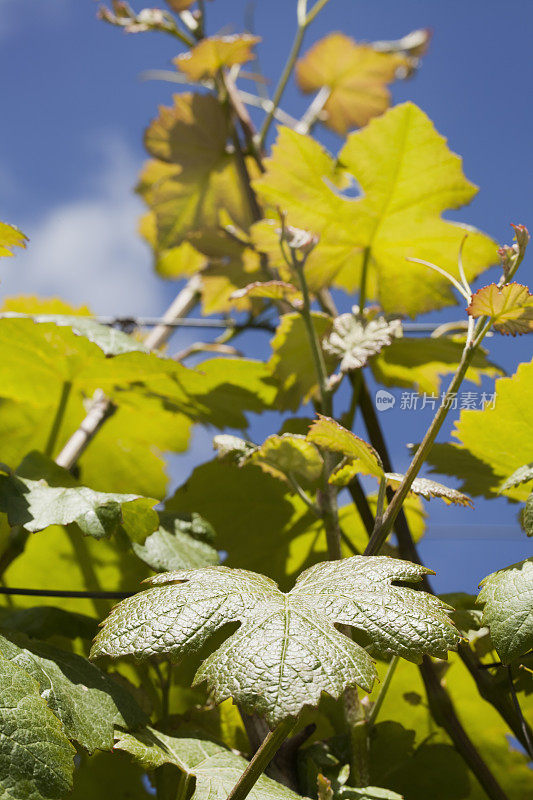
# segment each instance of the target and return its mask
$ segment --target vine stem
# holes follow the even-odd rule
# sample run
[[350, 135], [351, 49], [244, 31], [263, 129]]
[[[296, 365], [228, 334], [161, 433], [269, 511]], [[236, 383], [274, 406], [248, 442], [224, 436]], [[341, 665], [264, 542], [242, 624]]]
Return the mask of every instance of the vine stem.
[[399, 662], [399, 656], [395, 655], [390, 662], [381, 688], [368, 718], [368, 723], [369, 727], [374, 725], [378, 716], [384, 701], [386, 695]]
[[513, 682], [512, 666], [508, 664], [507, 669], [510, 691], [511, 696], [517, 717], [520, 721], [524, 738], [527, 745], [526, 749], [529, 756], [533, 758], [533, 742], [531, 738], [529, 729], [521, 708]]
[[329, 0], [318, 0], [308, 13], [307, 10], [307, 0], [298, 0], [297, 7], [297, 29], [288, 57], [277, 85], [272, 100], [272, 104], [269, 110], [261, 128], [258, 139], [258, 148], [262, 151], [271, 124], [293, 70], [301, 49], [306, 31], [311, 22], [315, 19], [317, 15], [325, 6]]
[[52, 426], [47, 443], [45, 447], [44, 453], [47, 457], [51, 458], [56, 445], [61, 426], [72, 387], [72, 381], [65, 381], [63, 384], [59, 402], [55, 417]]
[[287, 738], [295, 726], [295, 719], [290, 717], [281, 722], [275, 729], [268, 734], [234, 787], [228, 796], [227, 800], [244, 800], [274, 757], [281, 745]]
[[465, 347], [457, 370], [450, 384], [442, 402], [415, 455], [401, 483], [381, 520], [377, 520], [374, 530], [364, 553], [366, 555], [373, 555], [378, 553], [391, 531], [397, 516], [402, 507], [413, 482], [418, 474], [446, 418], [451, 405], [451, 402], [462, 382], [479, 344], [488, 330], [488, 326], [484, 323], [475, 330], [478, 334], [473, 343]]

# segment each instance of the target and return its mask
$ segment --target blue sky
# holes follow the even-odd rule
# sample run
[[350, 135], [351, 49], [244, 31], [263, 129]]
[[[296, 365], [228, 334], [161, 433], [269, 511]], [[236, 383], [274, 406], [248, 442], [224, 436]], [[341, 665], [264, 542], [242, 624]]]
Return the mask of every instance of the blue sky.
[[[27, 252], [1, 264], [2, 296], [25, 292], [60, 295], [73, 302], [89, 302], [97, 312], [152, 315], [165, 309], [176, 288], [152, 276], [150, 254], [134, 232], [141, 205], [131, 191], [143, 160], [142, 131], [161, 103], [168, 103], [174, 86], [140, 79], [143, 70], [168, 67], [177, 51], [175, 41], [158, 34], [129, 36], [96, 20], [97, 3], [89, 0], [0, 0], [0, 67], [4, 80], [0, 154], [0, 218], [18, 224], [32, 239]], [[463, 156], [466, 176], [480, 186], [480, 193], [469, 207], [452, 216], [480, 227], [502, 242], [511, 241], [510, 221], [533, 225], [531, 133], [533, 6], [528, 0], [448, 0], [444, 3], [437, 0], [331, 0], [307, 35], [306, 46], [333, 29], [363, 40], [396, 38], [417, 27], [431, 27], [435, 37], [417, 77], [393, 87], [394, 102], [412, 99], [428, 113], [454, 150]], [[489, 504], [477, 502], [477, 512], [445, 508], [433, 501], [424, 555], [430, 563], [441, 564], [438, 584], [442, 589], [473, 588], [487, 572], [531, 554], [526, 540], [517, 528], [515, 508], [503, 500]], [[264, 73], [276, 79], [295, 30], [295, 0], [256, 0], [254, 25], [265, 41], [259, 50]], [[392, 412], [382, 418], [398, 470], [407, 465], [406, 442], [420, 440], [430, 415]], [[208, 1], [209, 32], [243, 30], [247, 5], [243, 0]], [[531, 338], [514, 341], [493, 338], [489, 344], [494, 359], [512, 371], [517, 362], [531, 358]], [[193, 464], [209, 456], [211, 433], [198, 431], [191, 452], [174, 460], [173, 477], [183, 479]], [[304, 111], [306, 102], [290, 85], [282, 104], [296, 116]], [[277, 424], [270, 416], [254, 422], [252, 433], [258, 440]], [[334, 152], [340, 144], [336, 136], [323, 132], [322, 141]], [[531, 256], [523, 266], [522, 281], [531, 283]], [[460, 314], [452, 308], [438, 318], [457, 318]], [[190, 334], [182, 333], [175, 349], [190, 341]], [[266, 352], [264, 338], [254, 346], [258, 354]]]

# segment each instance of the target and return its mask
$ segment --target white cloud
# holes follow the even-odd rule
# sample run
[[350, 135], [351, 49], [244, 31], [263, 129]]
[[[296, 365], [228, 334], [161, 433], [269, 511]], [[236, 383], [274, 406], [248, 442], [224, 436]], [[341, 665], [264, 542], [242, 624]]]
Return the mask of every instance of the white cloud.
[[138, 219], [144, 208], [132, 191], [140, 165], [118, 138], [107, 134], [96, 138], [106, 144], [101, 159], [101, 167], [90, 180], [90, 185], [77, 198], [53, 207], [34, 222], [17, 219], [17, 224], [31, 238], [27, 250], [17, 252], [14, 259], [2, 259], [0, 292], [4, 297], [20, 294], [37, 294], [43, 296], [57, 296], [76, 304], [86, 303], [97, 313], [127, 315], [157, 315], [167, 306], [165, 286], [152, 271], [150, 253], [136, 231]]

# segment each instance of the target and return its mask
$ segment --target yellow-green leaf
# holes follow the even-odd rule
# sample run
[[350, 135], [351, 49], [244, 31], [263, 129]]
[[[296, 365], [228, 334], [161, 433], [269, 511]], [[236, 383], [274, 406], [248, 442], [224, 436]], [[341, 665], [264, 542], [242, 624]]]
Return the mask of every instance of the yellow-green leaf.
[[[317, 381], [313, 357], [304, 322], [298, 313], [289, 313], [282, 316], [274, 337], [271, 342], [273, 352], [268, 364], [272, 377], [278, 389], [275, 404], [280, 409], [296, 410], [302, 401], [306, 402], [317, 389]], [[311, 317], [317, 336], [321, 340], [328, 334], [331, 327], [331, 318], [325, 314], [314, 312]], [[333, 371], [336, 359], [331, 356], [326, 356], [326, 366]]]
[[[464, 337], [441, 337], [414, 337], [394, 339], [390, 345], [371, 360], [370, 367], [376, 380], [386, 386], [397, 386], [414, 389], [421, 393], [439, 394], [442, 376], [455, 373], [459, 364], [464, 347]], [[486, 352], [482, 348], [478, 348], [466, 373], [465, 379], [479, 385], [483, 376], [494, 378], [503, 374], [504, 370], [487, 360]]]
[[[310, 285], [315, 288], [332, 283], [351, 292], [359, 287], [364, 258], [368, 258], [367, 295], [378, 299], [386, 312], [414, 315], [456, 302], [451, 287], [443, 277], [405, 259], [412, 257], [430, 260], [458, 277], [457, 257], [466, 230], [470, 231], [463, 254], [466, 276], [471, 279], [497, 260], [496, 244], [487, 236], [471, 228], [443, 220], [440, 214], [447, 209], [458, 208], [470, 202], [478, 189], [463, 176], [460, 158], [451, 152], [426, 115], [415, 105], [407, 103], [396, 107], [370, 122], [364, 129], [349, 136], [337, 162], [311, 138], [282, 127], [265, 173], [253, 183], [263, 200], [287, 212], [289, 224], [311, 229], [320, 236], [320, 242], [309, 257], [306, 267]], [[364, 193], [355, 199], [342, 196], [334, 188], [343, 169], [353, 176]]]
[[319, 480], [323, 467], [323, 460], [317, 448], [303, 436], [297, 434], [285, 433], [280, 435], [269, 436], [261, 446], [250, 457], [251, 463], [257, 463], [264, 469], [284, 479], [294, 477], [305, 486], [313, 485]]
[[346, 458], [356, 461], [357, 471], [379, 478], [383, 476], [383, 467], [380, 457], [373, 447], [362, 439], [358, 437], [331, 418], [319, 414], [319, 418], [311, 425], [307, 439], [320, 447], [342, 454]]
[[470, 316], [477, 318], [485, 316], [490, 318], [495, 329], [502, 334], [510, 334], [514, 335], [528, 333], [533, 331], [533, 297], [529, 291], [528, 287], [517, 283], [506, 284], [501, 287], [494, 283], [478, 290], [473, 296], [467, 310]]
[[0, 256], [13, 256], [12, 248], [16, 246], [23, 248], [26, 246], [27, 237], [16, 227], [0, 221]]
[[242, 289], [233, 292], [230, 299], [239, 299], [245, 297], [278, 301], [286, 301], [296, 307], [302, 306], [302, 298], [301, 293], [293, 284], [278, 280], [273, 280], [264, 282], [256, 281], [249, 284]]
[[331, 91], [324, 107], [324, 122], [337, 133], [344, 135], [349, 129], [366, 125], [371, 118], [384, 112], [390, 104], [390, 93], [386, 85], [406, 73], [408, 68], [408, 58], [403, 54], [377, 51], [369, 44], [360, 44], [344, 34], [337, 32], [328, 35], [316, 43], [296, 64], [295, 76], [299, 87], [307, 94], [326, 87]]
[[176, 57], [173, 62], [179, 70], [185, 74], [190, 80], [195, 82], [207, 78], [214, 78], [222, 68], [245, 63], [255, 58], [252, 49], [260, 41], [260, 37], [247, 34], [239, 35], [215, 36], [205, 38], [189, 51]]
[[[185, 93], [174, 97], [174, 106], [161, 107], [159, 117], [154, 120], [146, 131], [145, 144], [148, 151], [157, 161], [149, 162], [141, 177], [138, 190], [155, 214], [155, 234], [157, 251], [165, 251], [182, 243], [192, 231], [208, 228], [217, 231], [224, 210], [238, 227], [247, 228], [252, 221], [248, 202], [235, 157], [227, 148], [230, 132], [230, 120], [224, 109], [213, 96]], [[228, 238], [221, 232], [220, 238]]]
[[[531, 423], [531, 410], [533, 406], [533, 363], [521, 363], [513, 377], [496, 380], [494, 399], [487, 395], [487, 406], [482, 410], [463, 410], [452, 434], [458, 442], [434, 445], [428, 459], [437, 473], [457, 476], [462, 480], [461, 489], [472, 495], [497, 495], [504, 480], [512, 473], [532, 461], [533, 447], [533, 427]], [[506, 495], [517, 500], [526, 500], [530, 490], [526, 483], [505, 488]]]

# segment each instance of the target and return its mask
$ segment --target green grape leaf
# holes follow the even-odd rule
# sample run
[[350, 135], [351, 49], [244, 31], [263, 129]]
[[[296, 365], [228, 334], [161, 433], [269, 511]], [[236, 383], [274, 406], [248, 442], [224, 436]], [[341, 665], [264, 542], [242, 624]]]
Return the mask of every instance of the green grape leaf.
[[51, 645], [21, 636], [9, 638], [0, 635], [0, 650], [1, 658], [22, 669], [36, 681], [41, 696], [62, 724], [62, 728], [69, 739], [77, 743], [90, 752], [96, 749], [111, 749], [113, 745], [114, 726], [133, 728], [142, 726], [147, 720], [146, 716], [137, 705], [128, 691], [94, 665], [81, 656], [57, 648]]
[[279, 435], [271, 435], [250, 455], [249, 460], [253, 463], [259, 464], [262, 468], [283, 479], [293, 476], [306, 487], [316, 484], [320, 477], [324, 466], [322, 457], [316, 447], [302, 435], [287, 433]]
[[474, 294], [467, 309], [469, 315], [474, 318], [488, 316], [498, 333], [515, 335], [528, 333], [533, 331], [533, 297], [530, 293], [528, 287], [517, 283], [506, 284], [501, 287], [494, 283], [483, 287]]
[[0, 629], [8, 632], [25, 634], [32, 638], [47, 639], [58, 635], [69, 639], [81, 638], [87, 640], [93, 639], [98, 630], [98, 623], [95, 618], [82, 614], [61, 609], [54, 606], [36, 606], [31, 608], [23, 609], [0, 608]]
[[[188, 512], [195, 508], [217, 531], [217, 546], [228, 553], [227, 565], [266, 573], [284, 589], [290, 588], [298, 574], [311, 565], [327, 558], [327, 545], [323, 524], [286, 483], [263, 471], [256, 465], [246, 463], [240, 467], [225, 459], [218, 459], [198, 466], [189, 478], [166, 503], [166, 508], [173, 512]], [[340, 508], [339, 513], [342, 530], [357, 551], [362, 552], [369, 538], [359, 515], [351, 503]], [[404, 506], [415, 539], [422, 537], [424, 526], [424, 513], [420, 499], [411, 495]], [[354, 553], [343, 543], [343, 554], [348, 556]], [[376, 498], [368, 498], [372, 508]]]
[[[317, 390], [317, 381], [312, 352], [303, 320], [300, 314], [289, 313], [282, 316], [274, 337], [271, 342], [273, 352], [268, 364], [272, 378], [278, 388], [275, 404], [280, 410], [297, 410], [302, 402], [306, 402]], [[327, 314], [312, 312], [312, 323], [320, 341], [330, 332], [331, 320]], [[335, 365], [336, 359], [326, 354], [326, 366], [331, 372]]]
[[384, 112], [390, 104], [390, 94], [386, 85], [407, 72], [409, 64], [407, 56], [392, 52], [378, 52], [369, 44], [360, 44], [344, 34], [338, 32], [329, 34], [315, 44], [296, 64], [295, 75], [299, 88], [306, 93], [314, 92], [326, 86], [331, 91], [324, 106], [324, 114], [321, 118], [329, 128], [344, 136], [350, 128], [365, 126], [371, 118]]
[[0, 256], [13, 256], [12, 248], [16, 246], [25, 248], [26, 246], [27, 237], [16, 227], [0, 221]]
[[[191, 800], [225, 800], [249, 764], [243, 757], [211, 741], [194, 738], [184, 738], [172, 737], [150, 727], [136, 734], [125, 734], [119, 737], [114, 748], [130, 753], [144, 769], [150, 771], [167, 764], [174, 764], [186, 777], [195, 779], [194, 788]], [[296, 800], [301, 797], [291, 790], [262, 774], [248, 794], [249, 800]]]
[[[503, 481], [515, 470], [530, 462], [533, 451], [533, 434], [529, 421], [533, 404], [533, 362], [519, 364], [517, 371], [513, 376], [496, 380], [494, 396], [486, 396], [487, 404], [483, 410], [462, 410], [452, 434], [460, 443], [435, 444], [428, 457], [433, 471], [462, 479], [461, 489], [469, 494], [491, 496], [499, 493]], [[523, 484], [504, 489], [507, 496], [516, 500], [525, 500], [530, 492], [527, 486]]]
[[0, 700], [2, 709], [0, 720], [0, 783], [2, 800], [61, 800], [72, 788], [73, 759], [76, 752], [65, 735], [62, 724], [49, 708], [41, 696], [38, 683], [23, 667], [0, 655]]
[[222, 68], [245, 63], [255, 58], [252, 48], [260, 41], [260, 37], [247, 34], [239, 35], [215, 36], [204, 38], [188, 52], [177, 56], [173, 61], [177, 68], [191, 80], [195, 82], [215, 77]]
[[319, 446], [341, 454], [345, 457], [356, 462], [357, 471], [380, 478], [384, 475], [383, 466], [379, 455], [372, 446], [362, 439], [356, 436], [331, 418], [318, 414], [318, 419], [314, 421], [310, 428], [307, 436], [308, 440]]
[[533, 536], [533, 492], [531, 492], [527, 499], [524, 507], [521, 514], [521, 522], [525, 532], [526, 532], [527, 536]]
[[530, 558], [489, 575], [480, 583], [481, 590], [478, 596], [478, 602], [484, 605], [482, 623], [489, 628], [493, 644], [502, 662], [508, 664], [529, 651], [533, 646], [533, 559]]
[[[430, 395], [440, 393], [442, 376], [456, 373], [464, 347], [464, 339], [444, 337], [426, 338], [405, 337], [395, 339], [370, 362], [370, 368], [377, 382], [387, 386], [398, 386], [412, 389]], [[504, 370], [486, 359], [486, 351], [480, 348], [474, 354], [471, 364], [466, 373], [465, 379], [479, 385], [483, 376], [494, 378], [504, 374]]]
[[368, 320], [361, 320], [358, 313], [358, 307], [354, 307], [352, 313], [345, 313], [335, 318], [331, 332], [323, 345], [325, 352], [341, 360], [340, 368], [343, 373], [365, 366], [369, 359], [391, 344], [394, 338], [402, 336], [402, 328], [400, 320], [388, 320], [381, 316]]
[[[158, 525], [157, 513], [149, 510], [156, 504], [157, 500], [136, 495], [97, 492], [86, 487], [64, 487], [50, 486], [43, 480], [36, 481], [21, 477], [13, 473], [0, 475], [0, 511], [7, 514], [10, 526], [21, 525], [31, 532], [41, 531], [51, 525], [67, 525], [74, 522], [85, 535], [92, 536], [98, 539], [109, 536], [124, 522], [125, 527], [135, 528], [135, 538], [152, 533]], [[128, 519], [128, 514], [135, 515]]]
[[519, 485], [533, 481], [533, 461], [520, 467], [501, 484], [500, 492], [504, 492]]
[[[470, 507], [473, 508], [473, 502], [467, 495], [437, 482], [426, 478], [415, 478], [411, 485], [410, 492], [423, 497], [428, 500], [434, 497], [442, 498], [445, 503]], [[398, 473], [385, 473], [385, 477], [389, 486], [396, 490], [399, 487], [405, 476]]]
[[209, 524], [197, 514], [189, 515], [164, 515], [158, 530], [148, 536], [143, 544], [133, 542], [132, 546], [136, 555], [155, 571], [159, 572], [183, 569], [193, 569], [205, 566], [215, 565], [219, 563], [219, 557], [217, 552], [208, 542], [214, 538], [214, 532]]
[[443, 658], [459, 642], [459, 635], [449, 619], [446, 606], [433, 596], [395, 583], [420, 581], [427, 568], [392, 558], [354, 556], [343, 560], [317, 564], [300, 575], [291, 591], [283, 594], [272, 580], [255, 573], [223, 567], [168, 573], [150, 579], [150, 589], [122, 602], [110, 613], [93, 645], [91, 657], [133, 655], [139, 659], [165, 653], [176, 659], [199, 649], [223, 624], [241, 622], [239, 629], [202, 663], [195, 676], [195, 684], [206, 681], [217, 703], [231, 697], [242, 707], [265, 717], [272, 728], [288, 716], [297, 716], [304, 706], [317, 704], [322, 692], [338, 698], [347, 686], [359, 685], [370, 692], [376, 674], [374, 665], [366, 650], [339, 632], [334, 624], [350, 625], [368, 635], [373, 650], [383, 655], [395, 653], [418, 663], [425, 652]]
[[[414, 257], [435, 263], [459, 278], [457, 258], [466, 227], [443, 219], [440, 212], [469, 203], [477, 190], [463, 175], [460, 159], [452, 153], [427, 116], [412, 103], [397, 106], [369, 123], [364, 129], [349, 136], [336, 162], [312, 138], [282, 127], [271, 158], [266, 160], [266, 173], [253, 183], [263, 201], [286, 212], [289, 224], [309, 229], [321, 237], [306, 263], [306, 273], [312, 290], [331, 284], [352, 292], [358, 288], [364, 260], [368, 265], [367, 295], [377, 299], [386, 313], [415, 315], [456, 303], [453, 292], [445, 278], [417, 264], [406, 262], [406, 258]], [[463, 255], [466, 275], [469, 281], [497, 260], [496, 244], [487, 236], [469, 227]], [[356, 199], [341, 196], [336, 189], [343, 171], [354, 177], [364, 194]]]

